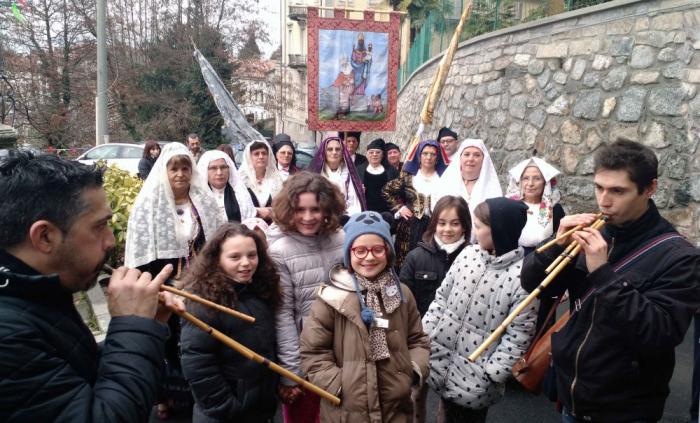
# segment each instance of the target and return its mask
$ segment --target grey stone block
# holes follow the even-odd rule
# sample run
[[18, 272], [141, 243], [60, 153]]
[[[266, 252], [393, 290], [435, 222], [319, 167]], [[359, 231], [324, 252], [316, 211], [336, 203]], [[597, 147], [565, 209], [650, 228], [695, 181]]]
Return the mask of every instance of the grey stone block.
[[617, 90], [623, 87], [627, 74], [627, 67], [622, 66], [612, 69], [602, 81], [601, 86], [604, 90], [608, 91]]
[[575, 101], [573, 109], [573, 116], [590, 120], [593, 120], [597, 118], [600, 112], [602, 103], [602, 94], [600, 90], [584, 90], [579, 95]]
[[615, 37], [610, 40], [609, 53], [613, 56], [627, 56], [631, 54], [635, 42], [633, 38], [629, 37]]
[[681, 105], [684, 94], [682, 87], [678, 86], [667, 86], [665, 87], [658, 87], [651, 90], [648, 100], [649, 109], [654, 115], [678, 116], [682, 114]]
[[624, 91], [618, 103], [616, 111], [616, 116], [619, 121], [626, 122], [637, 122], [641, 116], [641, 113], [644, 105], [644, 101], [647, 91], [645, 88], [637, 87], [632, 87]]
[[634, 48], [630, 61], [630, 67], [637, 69], [641, 69], [646, 68], [650, 66], [654, 63], [657, 53], [652, 47], [641, 45]]
[[671, 79], [677, 79], [681, 77], [684, 66], [682, 62], [675, 62], [663, 68], [662, 73], [664, 77]]

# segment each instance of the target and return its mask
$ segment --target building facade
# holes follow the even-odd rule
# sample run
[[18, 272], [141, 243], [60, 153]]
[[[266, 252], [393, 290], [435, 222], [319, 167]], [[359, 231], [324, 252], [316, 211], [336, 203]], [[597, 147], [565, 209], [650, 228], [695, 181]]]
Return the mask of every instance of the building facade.
[[[317, 143], [322, 135], [309, 130], [307, 124], [308, 97], [307, 88], [307, 8], [312, 7], [386, 11], [393, 10], [390, 0], [281, 0], [281, 32], [280, 36], [282, 49], [279, 72], [279, 83], [277, 87], [280, 100], [277, 105], [276, 133], [283, 132], [291, 136], [293, 140], [302, 144]], [[348, 12], [348, 18], [362, 19], [362, 12]], [[330, 16], [332, 10], [321, 10], [320, 14]], [[388, 19], [388, 15], [379, 15], [378, 19]], [[408, 37], [401, 37], [407, 41]]]

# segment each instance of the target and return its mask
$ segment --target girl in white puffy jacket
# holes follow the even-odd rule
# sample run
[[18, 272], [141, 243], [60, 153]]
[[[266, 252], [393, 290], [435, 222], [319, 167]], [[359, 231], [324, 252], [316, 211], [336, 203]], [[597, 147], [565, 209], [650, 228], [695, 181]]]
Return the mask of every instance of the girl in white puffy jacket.
[[523, 248], [518, 246], [518, 239], [527, 219], [527, 206], [521, 202], [504, 198], [492, 198], [478, 205], [474, 211], [473, 218], [478, 245], [467, 246], [453, 263], [423, 319], [424, 329], [431, 337], [431, 348], [429, 385], [441, 396], [446, 422], [485, 422], [488, 408], [502, 397], [505, 383], [515, 362], [525, 353], [533, 337], [538, 306], [537, 300], [530, 304], [508, 327], [503, 336], [472, 363], [467, 358], [503, 321], [528, 294], [520, 287], [520, 274], [523, 258]]

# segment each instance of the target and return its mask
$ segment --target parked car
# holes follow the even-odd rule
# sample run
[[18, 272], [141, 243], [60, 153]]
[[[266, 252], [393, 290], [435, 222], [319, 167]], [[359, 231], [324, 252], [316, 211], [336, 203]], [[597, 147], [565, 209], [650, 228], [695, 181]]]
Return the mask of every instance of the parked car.
[[103, 160], [109, 165], [114, 164], [118, 167], [129, 172], [134, 175], [138, 175], [138, 164], [143, 155], [143, 151], [144, 145], [140, 144], [118, 143], [109, 143], [96, 146], [85, 152], [76, 159], [80, 162], [86, 164], [93, 164], [99, 160]]

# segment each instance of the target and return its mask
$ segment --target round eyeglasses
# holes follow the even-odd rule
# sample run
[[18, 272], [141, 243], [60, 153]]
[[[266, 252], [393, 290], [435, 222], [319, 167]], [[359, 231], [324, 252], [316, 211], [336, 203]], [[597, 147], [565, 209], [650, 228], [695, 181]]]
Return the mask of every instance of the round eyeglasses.
[[385, 256], [387, 249], [385, 245], [376, 245], [371, 247], [360, 246], [356, 247], [352, 247], [351, 250], [355, 256], [355, 257], [359, 259], [363, 259], [367, 256], [370, 251], [374, 257], [377, 258]]

